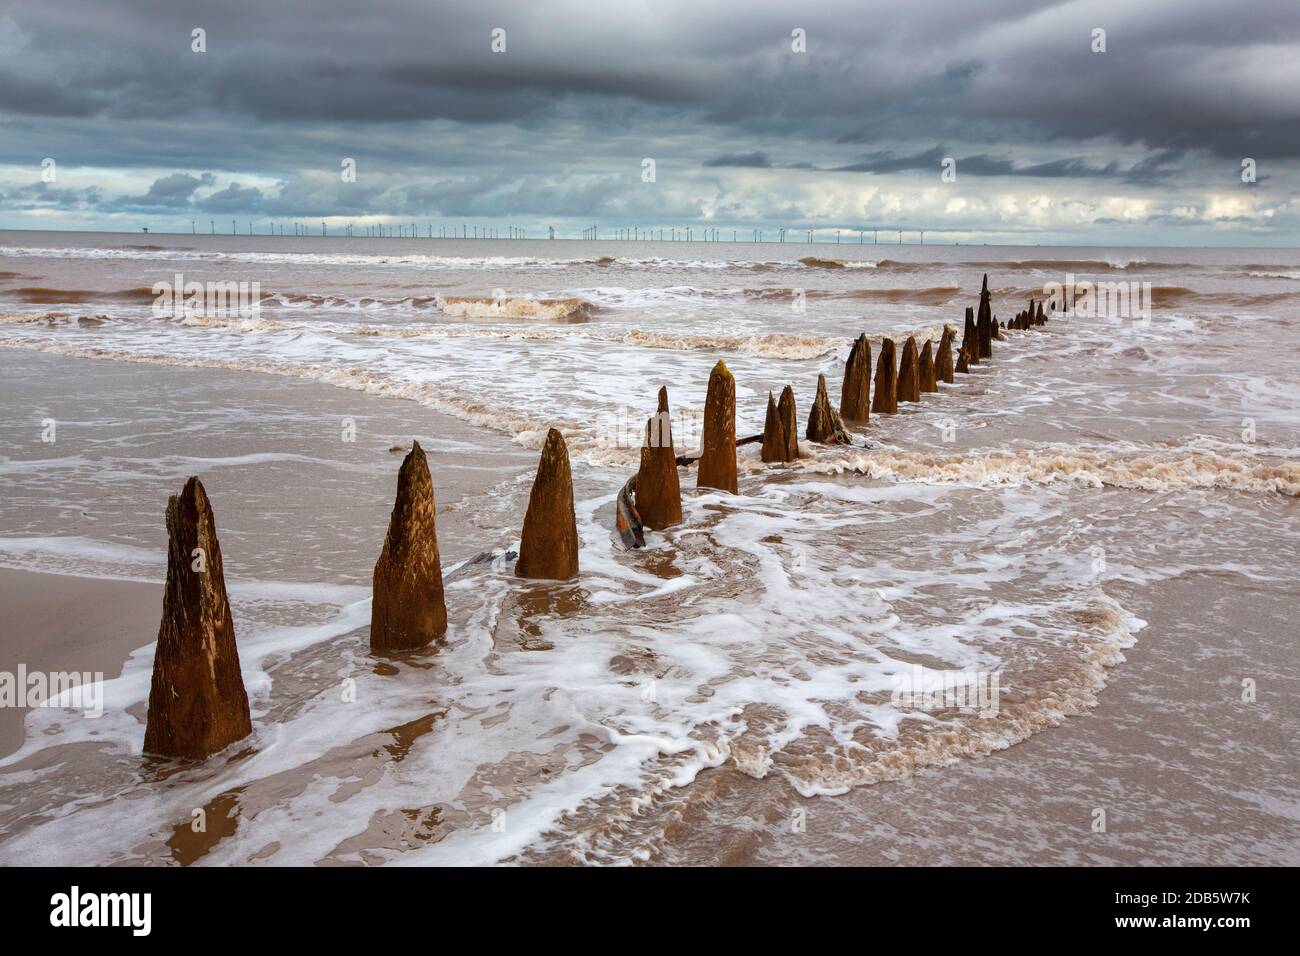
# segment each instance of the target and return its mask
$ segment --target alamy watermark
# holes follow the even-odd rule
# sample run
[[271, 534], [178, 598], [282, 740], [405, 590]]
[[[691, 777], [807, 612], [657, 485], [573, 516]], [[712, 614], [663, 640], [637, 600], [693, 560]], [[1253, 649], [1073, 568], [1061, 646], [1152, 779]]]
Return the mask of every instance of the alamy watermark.
[[1134, 281], [1098, 282], [1077, 279], [1072, 273], [1066, 275], [1064, 283], [1051, 282], [1044, 285], [1043, 292], [1050, 306], [1084, 318], [1104, 318], [1133, 319], [1142, 326], [1150, 323], [1152, 312], [1152, 283]]
[[103, 715], [103, 687], [104, 677], [102, 672], [54, 672], [28, 671], [26, 664], [19, 664], [16, 672], [0, 671], [0, 707], [52, 707], [81, 710], [86, 718], [97, 718]]
[[74, 884], [67, 893], [56, 893], [50, 899], [51, 910], [49, 920], [51, 926], [58, 928], [97, 927], [128, 927], [136, 937], [149, 936], [151, 931], [151, 894], [138, 892], [108, 893], [83, 892]]
[[202, 317], [223, 318], [227, 317], [256, 318], [260, 316], [261, 291], [260, 282], [212, 281], [205, 283], [196, 281], [186, 282], [183, 275], [178, 272], [171, 282], [161, 281], [154, 284], [151, 291], [156, 298], [151, 309], [155, 318], [173, 317], [179, 319]]
[[935, 712], [955, 709], [963, 713], [972, 713], [984, 718], [997, 716], [999, 712], [1000, 690], [1000, 671], [938, 670], [912, 665], [910, 670], [892, 677], [891, 705], [902, 709]]
[[605, 414], [598, 427], [597, 444], [602, 447], [630, 448], [635, 447], [668, 447], [673, 444], [684, 449], [699, 447], [699, 438], [702, 434], [703, 412], [687, 412], [679, 406], [675, 413], [660, 412], [645, 418], [623, 406], [616, 411]]

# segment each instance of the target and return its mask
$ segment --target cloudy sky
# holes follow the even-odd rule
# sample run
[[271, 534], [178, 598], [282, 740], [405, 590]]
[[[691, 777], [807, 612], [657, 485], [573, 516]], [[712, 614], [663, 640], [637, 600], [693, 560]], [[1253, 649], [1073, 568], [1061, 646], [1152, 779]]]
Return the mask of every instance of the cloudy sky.
[[[177, 0], [0, 0], [0, 228], [190, 231], [191, 227], [267, 231], [271, 223], [387, 224], [521, 226], [573, 235], [584, 225], [737, 229], [872, 230], [928, 241], [1118, 244], [1296, 245], [1300, 232], [1300, 0], [1085, 0], [917, 0], [849, 3], [685, 0], [573, 2], [402, 0], [227, 0], [203, 5]], [[355, 182], [344, 182], [343, 160], [355, 159]], [[204, 30], [206, 52], [194, 52], [196, 29]], [[1254, 160], [1254, 182], [1242, 181], [1246, 159]], [[504, 52], [494, 51], [494, 30], [504, 30]], [[654, 159], [654, 181], [644, 178], [645, 159]]]

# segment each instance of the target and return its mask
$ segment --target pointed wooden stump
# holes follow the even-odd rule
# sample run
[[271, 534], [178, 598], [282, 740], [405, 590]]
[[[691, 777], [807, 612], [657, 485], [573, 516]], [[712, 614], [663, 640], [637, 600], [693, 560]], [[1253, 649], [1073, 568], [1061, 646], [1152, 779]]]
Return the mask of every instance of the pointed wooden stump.
[[572, 479], [566, 443], [558, 430], [551, 428], [548, 433], [532, 488], [523, 527], [519, 555], [515, 568], [516, 576], [537, 579], [568, 580], [577, 577], [579, 571], [578, 556], [579, 549], [573, 498]]
[[797, 438], [798, 433], [796, 404], [792, 387], [787, 385], [783, 388], [778, 405], [778, 413], [782, 426], [782, 430], [786, 443], [786, 461], [795, 461], [799, 459], [798, 443]]
[[812, 443], [833, 444], [836, 440], [835, 421], [828, 397], [824, 374], [819, 376], [815, 399], [810, 411], [805, 438]]
[[213, 514], [204, 487], [197, 477], [190, 477], [179, 495], [169, 497], [165, 517], [169, 537], [167, 570], [161, 622], [156, 647], [143, 752], [166, 757], [202, 758], [218, 752], [252, 733], [249, 704], [242, 676]]
[[938, 391], [937, 376], [933, 353], [932, 343], [928, 338], [920, 354], [919, 367], [920, 388], [922, 393]]
[[914, 337], [909, 336], [904, 344], [899, 369], [896, 389], [898, 402], [920, 402], [919, 360], [917, 348]]
[[882, 341], [881, 351], [877, 363], [872, 411], [880, 413], [896, 413], [898, 400], [895, 356], [896, 348], [893, 340], [887, 338]]
[[966, 307], [964, 329], [961, 345], [961, 350], [966, 352], [968, 364], [978, 364], [979, 344], [978, 346], [979, 333], [976, 325], [973, 308]]
[[870, 407], [871, 349], [867, 336], [863, 332], [854, 343], [846, 363], [840, 399], [840, 415], [845, 421], [860, 422], [869, 422]]
[[682, 512], [680, 485], [673, 440], [666, 387], [660, 387], [656, 415], [647, 422], [645, 442], [641, 450], [635, 493], [636, 508], [644, 526], [652, 530], [661, 530], [681, 522]]
[[766, 463], [782, 463], [787, 461], [788, 448], [777, 404], [771, 392], [769, 392], [761, 451], [761, 460]]
[[945, 325], [936, 356], [936, 376], [938, 380], [950, 384], [954, 382], [954, 370], [952, 352], [953, 332]]
[[442, 638], [448, 628], [436, 528], [436, 502], [426, 456], [417, 440], [405, 458], [399, 471], [396, 496], [384, 545], [373, 572], [373, 594], [370, 645], [374, 651], [391, 652], [417, 649]]
[[711, 372], [706, 398], [701, 455], [697, 476], [697, 488], [709, 488], [738, 493], [735, 433], [735, 381], [724, 362], [720, 360]]

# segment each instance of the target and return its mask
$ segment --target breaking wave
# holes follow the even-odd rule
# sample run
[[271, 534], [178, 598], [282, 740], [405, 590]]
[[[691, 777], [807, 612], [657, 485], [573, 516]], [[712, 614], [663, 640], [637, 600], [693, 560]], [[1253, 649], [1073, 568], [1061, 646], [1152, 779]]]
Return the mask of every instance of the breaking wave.
[[801, 292], [807, 299], [859, 300], [864, 301], [910, 303], [932, 305], [946, 304], [961, 294], [962, 290], [956, 286], [934, 286], [914, 288], [888, 288], [843, 290], [799, 289], [788, 287], [755, 288], [742, 290], [745, 298], [759, 301], [792, 299]]
[[833, 269], [874, 269], [878, 267], [876, 262], [863, 260], [843, 260], [811, 256], [806, 256], [797, 261], [808, 268]]
[[1025, 450], [946, 455], [900, 451], [879, 451], [837, 459], [821, 458], [804, 463], [808, 470], [830, 474], [853, 472], [881, 480], [949, 484], [971, 484], [982, 487], [1035, 483], [1064, 483], [1096, 488], [1111, 487], [1152, 491], [1217, 488], [1300, 497], [1300, 464], [1241, 454], [1221, 454], [1199, 451], [1176, 454], [1119, 454], [1085, 450]]
[[1228, 307], [1256, 307], [1285, 302], [1289, 300], [1300, 300], [1300, 292], [1253, 293], [1243, 292], [1203, 292], [1180, 286], [1153, 286], [1151, 290], [1152, 304], [1158, 306], [1198, 305]]
[[468, 297], [447, 296], [439, 300], [439, 308], [443, 314], [460, 318], [496, 320], [503, 319], [535, 319], [564, 322], [588, 322], [596, 308], [591, 302], [579, 298], [547, 299]]
[[382, 253], [326, 253], [306, 251], [228, 251], [216, 249], [203, 250], [181, 247], [171, 248], [154, 246], [118, 247], [26, 247], [0, 246], [0, 256], [50, 258], [84, 260], [139, 260], [321, 265], [387, 266], [445, 270], [476, 270], [515, 267], [555, 268], [586, 264], [602, 265], [610, 263], [610, 257], [586, 257], [558, 258], [531, 256], [447, 256], [416, 254], [394, 255]]
[[1300, 270], [1294, 270], [1292, 271], [1252, 271], [1248, 272], [1249, 277], [1282, 279], [1300, 281]]
[[1151, 262], [1140, 258], [1130, 259], [1050, 259], [973, 261], [959, 264], [977, 268], [1012, 271], [1053, 270], [1088, 271], [1170, 271], [1199, 270], [1205, 267], [1191, 263], [1173, 263]]
[[631, 329], [622, 338], [629, 344], [653, 348], [684, 350], [729, 351], [774, 358], [793, 359], [807, 359], [816, 358], [836, 351], [842, 344], [842, 339], [823, 336], [788, 333], [766, 333], [747, 336], [723, 336], [673, 333]]

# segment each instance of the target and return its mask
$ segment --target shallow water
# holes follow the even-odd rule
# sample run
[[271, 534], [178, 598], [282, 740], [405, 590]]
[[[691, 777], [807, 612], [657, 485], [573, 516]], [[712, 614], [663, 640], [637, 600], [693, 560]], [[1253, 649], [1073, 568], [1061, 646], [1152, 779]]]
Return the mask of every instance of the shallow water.
[[[999, 813], [972, 807], [904, 825], [899, 792], [949, 793], [960, 778], [1001, 802], [1022, 773], [1056, 796], [1079, 789], [1077, 842], [1039, 802], [1019, 848], [970, 850], [982, 861], [1179, 860], [1162, 843], [1177, 818], [1193, 833], [1183, 860], [1199, 860], [1230, 821], [1248, 821], [1251, 853], [1296, 860], [1295, 661], [1265, 623], [1298, 592], [1300, 390], [1293, 375], [1300, 254], [1283, 250], [1136, 250], [772, 245], [100, 236], [0, 233], [0, 361], [5, 362], [0, 565], [72, 575], [160, 580], [164, 563], [163, 503], [189, 473], [202, 475], [214, 502], [256, 731], [250, 742], [195, 768], [140, 763], [153, 634], [108, 687], [108, 713], [92, 722], [47, 709], [29, 714], [25, 747], [0, 760], [0, 859], [48, 862], [374, 863], [595, 862], [908, 862], [908, 839], [942, 857]], [[683, 471], [685, 523], [629, 554], [613, 532], [613, 495], [635, 465], [637, 436], [659, 385], [668, 384], [679, 443], [691, 448], [710, 366], [723, 356], [737, 379], [739, 435], [761, 431], [766, 392], [793, 383], [804, 415], [821, 372], [835, 400], [852, 337], [957, 329], [985, 271], [1003, 320], [1051, 281], [1130, 279], [1157, 287], [1151, 321], [1068, 315], [995, 344], [995, 358], [896, 416], [874, 416], [855, 449], [807, 447], [794, 467], [762, 467], [755, 446], [740, 449], [741, 495], [695, 494], [693, 472]], [[448, 584], [449, 643], [437, 653], [384, 662], [367, 655], [368, 581], [387, 520], [400, 445], [415, 436], [431, 454], [445, 571], [477, 553], [516, 545], [537, 450], [551, 424], [563, 428], [573, 457], [583, 576], [571, 586], [518, 582], [505, 561], [471, 569]], [[1170, 743], [1167, 763], [1203, 780], [1179, 815], [1147, 806], [1151, 832], [1098, 853], [1087, 824], [1100, 755], [1132, 752], [1145, 717], [1238, 702], [1240, 680], [1255, 673], [1272, 683], [1227, 739]], [[258, 316], [155, 317], [149, 288], [182, 272], [185, 280], [261, 282]], [[914, 667], [1000, 677], [997, 714], [913, 710], [892, 696]], [[1166, 676], [1102, 723], [1092, 746], [1076, 752], [1077, 714], [1096, 714], [1151, 641], [1143, 672]], [[196, 806], [227, 822], [199, 837], [186, 826]], [[1173, 663], [1211, 650], [1237, 660], [1181, 670]], [[1114, 790], [1159, 791], [1149, 767]], [[785, 826], [795, 808], [838, 833]], [[869, 828], [878, 814], [900, 830], [887, 840]], [[59, 422], [56, 443], [39, 441], [45, 418]]]

